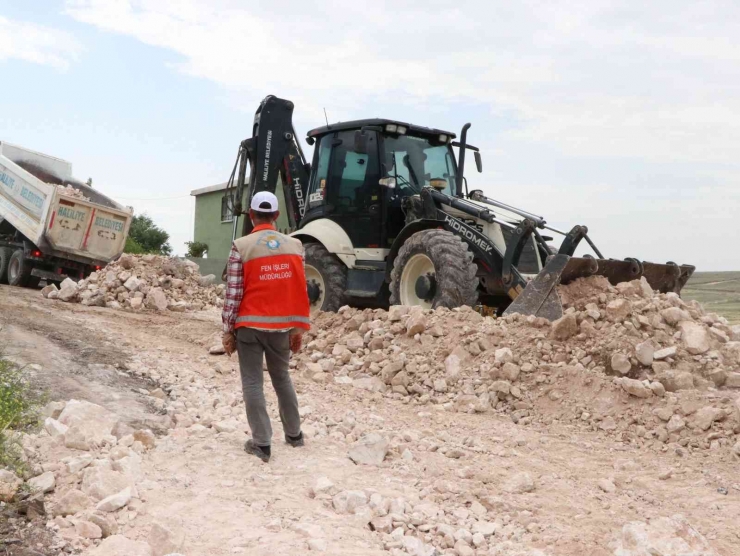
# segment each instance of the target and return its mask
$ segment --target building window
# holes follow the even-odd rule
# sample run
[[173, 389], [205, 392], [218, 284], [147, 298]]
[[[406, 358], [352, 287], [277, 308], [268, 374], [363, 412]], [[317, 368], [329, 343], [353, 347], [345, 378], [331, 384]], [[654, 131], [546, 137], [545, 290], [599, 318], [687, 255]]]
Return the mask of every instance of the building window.
[[230, 195], [225, 195], [222, 197], [221, 208], [221, 221], [224, 223], [233, 222], [233, 203]]

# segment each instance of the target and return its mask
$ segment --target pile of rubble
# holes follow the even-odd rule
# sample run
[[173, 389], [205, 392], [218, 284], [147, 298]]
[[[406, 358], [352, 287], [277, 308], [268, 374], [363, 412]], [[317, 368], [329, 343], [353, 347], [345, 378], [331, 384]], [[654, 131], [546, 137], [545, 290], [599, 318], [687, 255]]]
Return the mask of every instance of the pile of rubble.
[[612, 287], [604, 277], [590, 277], [559, 288], [566, 315], [554, 323], [538, 318], [515, 315], [496, 319], [482, 316], [469, 308], [426, 310], [393, 305], [389, 311], [342, 308], [338, 314], [321, 314], [306, 337], [307, 346], [293, 364], [316, 382], [342, 384], [418, 404], [436, 404], [441, 410], [468, 412], [506, 412], [517, 423], [568, 421], [618, 436], [622, 441], [659, 446], [669, 442], [688, 449], [734, 447], [740, 428], [740, 326], [731, 326], [724, 318], [706, 313], [697, 302], [684, 302], [677, 294], [656, 294], [643, 279]]
[[[156, 439], [151, 430], [133, 430], [105, 408], [85, 401], [71, 400], [67, 402], [51, 402], [45, 410], [44, 433], [23, 436], [24, 451], [31, 461], [26, 481], [5, 470], [0, 477], [0, 492], [7, 503], [21, 490], [28, 492], [37, 503], [41, 515], [47, 514], [47, 527], [57, 532], [58, 548], [66, 546], [69, 550], [91, 548], [92, 555], [165, 554], [176, 553], [184, 541], [184, 532], [175, 524], [163, 521], [153, 524], [148, 542], [132, 541], [119, 534], [121, 527], [126, 526], [142, 503], [139, 490], [146, 485], [141, 467], [143, 454], [155, 446]], [[71, 454], [57, 462], [38, 463], [34, 461], [39, 450], [47, 450], [51, 447]], [[50, 497], [42, 503], [45, 494]]]
[[59, 186], [57, 189], [60, 194], [69, 197], [71, 197], [87, 201], [90, 201], [90, 198], [86, 197], [81, 191], [75, 188], [71, 185], [66, 185], [64, 186]]
[[70, 279], [64, 280], [59, 288], [52, 284], [40, 290], [44, 297], [91, 306], [97, 306], [138, 311], [145, 309], [160, 311], [168, 310], [178, 312], [197, 311], [213, 307], [222, 307], [225, 289], [224, 284], [216, 285], [214, 275], [200, 276], [198, 265], [192, 261], [153, 255], [125, 255], [99, 271], [76, 283]]

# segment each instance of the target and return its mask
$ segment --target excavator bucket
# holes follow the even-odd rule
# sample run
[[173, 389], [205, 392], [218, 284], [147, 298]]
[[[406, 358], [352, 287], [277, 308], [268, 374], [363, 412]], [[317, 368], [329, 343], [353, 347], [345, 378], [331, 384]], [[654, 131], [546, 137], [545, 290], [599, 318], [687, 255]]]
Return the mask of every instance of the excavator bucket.
[[644, 277], [653, 289], [662, 293], [674, 292], [679, 293], [695, 270], [695, 266], [671, 263], [661, 264], [642, 262], [635, 259], [620, 260], [570, 257], [561, 253], [551, 257], [540, 273], [533, 278], [502, 314], [506, 315], [516, 313], [546, 318], [551, 321], [557, 320], [563, 316], [563, 309], [557, 290], [557, 284], [566, 284], [580, 278], [595, 275], [605, 276], [611, 284], [615, 285]]

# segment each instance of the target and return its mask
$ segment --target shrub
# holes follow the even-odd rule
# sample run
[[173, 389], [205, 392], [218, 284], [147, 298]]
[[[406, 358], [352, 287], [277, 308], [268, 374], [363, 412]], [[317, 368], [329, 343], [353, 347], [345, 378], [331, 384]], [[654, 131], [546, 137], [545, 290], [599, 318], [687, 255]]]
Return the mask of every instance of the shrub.
[[124, 251], [125, 253], [134, 254], [145, 254], [144, 248], [139, 245], [133, 238], [129, 236], [126, 240]]
[[23, 432], [29, 430], [38, 424], [38, 411], [45, 398], [31, 388], [26, 370], [0, 356], [0, 467], [7, 467], [17, 472], [21, 471], [24, 464], [23, 455], [16, 432]]
[[208, 250], [208, 246], [206, 243], [194, 241], [189, 241], [184, 244], [188, 247], [188, 251], [186, 256], [195, 258], [199, 258], [203, 257]]

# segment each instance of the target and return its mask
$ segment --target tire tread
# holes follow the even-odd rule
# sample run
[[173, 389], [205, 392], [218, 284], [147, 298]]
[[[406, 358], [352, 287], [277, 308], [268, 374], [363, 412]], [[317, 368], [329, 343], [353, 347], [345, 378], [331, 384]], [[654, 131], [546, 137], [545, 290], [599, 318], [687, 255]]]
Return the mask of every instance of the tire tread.
[[432, 303], [432, 308], [443, 307], [452, 308], [464, 305], [475, 306], [478, 300], [478, 288], [477, 267], [473, 260], [473, 254], [462, 239], [445, 230], [431, 229], [418, 232], [411, 236], [401, 248], [396, 257], [391, 275], [391, 305], [400, 304], [400, 281], [404, 266], [413, 255], [423, 253], [430, 257], [435, 267], [437, 285], [440, 289]]

